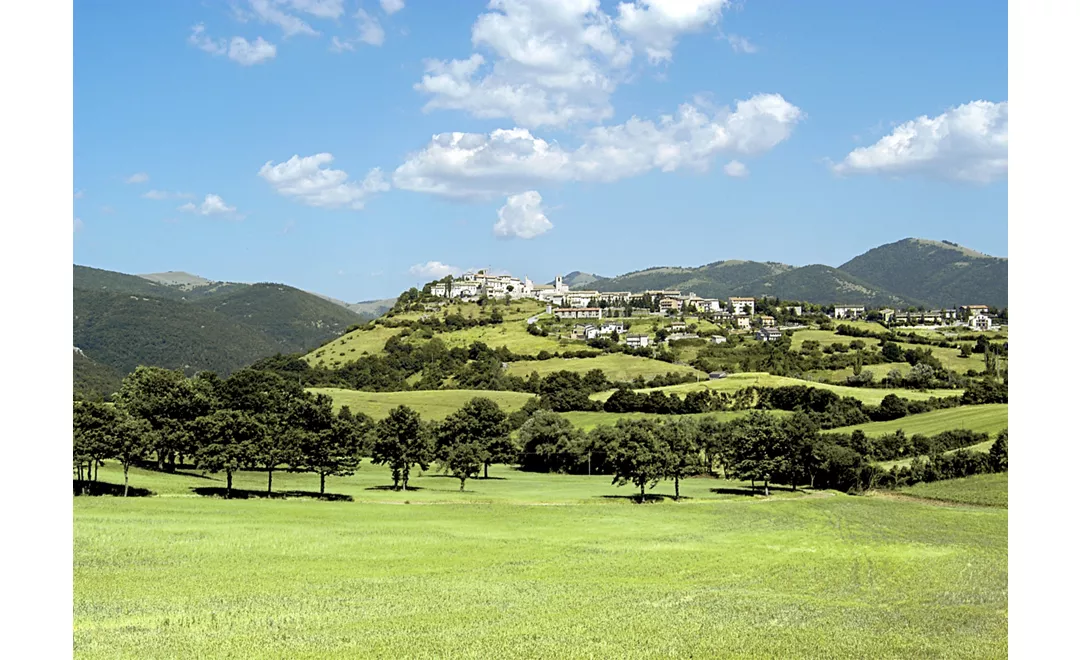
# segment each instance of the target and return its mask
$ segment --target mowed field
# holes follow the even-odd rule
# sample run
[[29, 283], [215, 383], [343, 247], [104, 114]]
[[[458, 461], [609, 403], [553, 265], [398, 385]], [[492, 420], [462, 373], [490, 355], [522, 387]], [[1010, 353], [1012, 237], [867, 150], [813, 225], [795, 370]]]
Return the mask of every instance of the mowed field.
[[[864, 403], [879, 404], [882, 399], [890, 393], [913, 400], [925, 400], [931, 397], [961, 396], [962, 390], [936, 389], [922, 391], [899, 389], [860, 388], [827, 384], [774, 375], [763, 372], [733, 373], [725, 378], [642, 390], [646, 392], [656, 390], [672, 393], [684, 393], [706, 389], [732, 393], [742, 388], [753, 386], [774, 387], [797, 385], [816, 387], [830, 390], [843, 397], [853, 397]], [[611, 395], [611, 391], [595, 394], [594, 399], [605, 400]]]
[[869, 423], [835, 429], [833, 432], [850, 433], [859, 429], [869, 436], [885, 435], [902, 429], [906, 435], [922, 434], [928, 436], [952, 430], [964, 429], [979, 433], [989, 433], [992, 439], [1000, 431], [1008, 428], [1008, 404], [982, 404], [939, 410], [913, 415], [890, 421]]
[[472, 398], [481, 397], [492, 399], [507, 413], [512, 412], [522, 407], [534, 395], [520, 392], [479, 390], [443, 390], [392, 392], [369, 392], [335, 388], [310, 388], [309, 391], [318, 394], [326, 394], [333, 399], [335, 411], [346, 405], [355, 413], [362, 412], [377, 420], [387, 416], [392, 409], [400, 405], [406, 405], [420, 414], [425, 420], [440, 420], [459, 409]]
[[993, 473], [973, 476], [957, 479], [917, 484], [900, 490], [900, 494], [927, 499], [985, 506], [1008, 507], [1008, 473]]
[[[651, 419], [659, 421], [688, 418], [698, 420], [709, 418], [724, 422], [733, 420], [749, 414], [749, 410], [743, 411], [718, 411], [685, 415], [667, 415], [654, 413], [632, 412], [616, 413], [585, 411], [575, 411], [558, 413], [572, 422], [575, 426], [587, 431], [602, 425], [615, 425], [619, 419]], [[781, 417], [792, 414], [786, 411], [767, 411], [771, 414]]]
[[[462, 495], [453, 479], [432, 475], [413, 479], [420, 490], [401, 493], [378, 489], [389, 482], [388, 470], [365, 465], [355, 477], [328, 479], [328, 491], [353, 497], [355, 501], [317, 501], [305, 498], [225, 500], [200, 496], [192, 489], [223, 486], [223, 479], [133, 471], [132, 484], [159, 494], [140, 498], [78, 497], [74, 499], [74, 655], [81, 658], [272, 657], [307, 658], [407, 657], [414, 658], [760, 657], [791, 658], [1007, 658], [1007, 508], [943, 506], [914, 500], [849, 496], [827, 492], [804, 495], [779, 492], [771, 499], [735, 495], [740, 484], [711, 479], [689, 479], [684, 487], [691, 499], [635, 505], [605, 476], [530, 475], [497, 465], [490, 480], [470, 482]], [[283, 490], [308, 491], [318, 488], [315, 476], [280, 474], [274, 485]], [[236, 486], [253, 490], [265, 486], [265, 474], [242, 473]], [[117, 483], [120, 470], [108, 465], [100, 477]], [[663, 481], [653, 492], [671, 492], [671, 484]]]
[[[493, 349], [504, 347], [514, 353], [528, 355], [535, 355], [544, 350], [551, 352], [570, 350], [592, 350], [583, 342], [571, 341], [567, 339], [560, 340], [553, 335], [544, 337], [528, 334], [526, 321], [519, 322], [506, 322], [492, 326], [480, 326], [452, 332], [439, 333], [434, 336], [441, 339], [447, 348], [462, 347], [466, 348], [475, 342], [481, 342]], [[428, 341], [417, 339], [417, 342]]]
[[601, 369], [611, 381], [630, 381], [639, 376], [649, 379], [653, 377], [670, 373], [691, 373], [706, 378], [707, 374], [687, 365], [678, 365], [641, 357], [617, 353], [603, 355], [593, 358], [556, 358], [539, 361], [518, 361], [509, 364], [508, 373], [525, 378], [535, 371], [542, 377], [554, 372], [564, 370], [582, 374], [593, 369]]
[[313, 366], [319, 365], [331, 367], [353, 361], [367, 354], [373, 355], [381, 353], [387, 340], [401, 332], [401, 328], [391, 328], [378, 325], [371, 329], [352, 331], [305, 355], [303, 359]]

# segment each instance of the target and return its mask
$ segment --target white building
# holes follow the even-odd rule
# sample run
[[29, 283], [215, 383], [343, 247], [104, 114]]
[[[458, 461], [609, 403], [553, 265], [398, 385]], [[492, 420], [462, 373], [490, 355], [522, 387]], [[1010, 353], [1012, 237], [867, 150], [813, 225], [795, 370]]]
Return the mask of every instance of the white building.
[[843, 319], [847, 318], [852, 319], [858, 318], [865, 315], [865, 306], [861, 305], [834, 305], [834, 318], [839, 319]]
[[727, 338], [721, 335], [714, 335], [710, 337], [710, 341], [715, 344], [722, 344], [727, 342]]
[[787, 312], [793, 315], [798, 316], [802, 315], [802, 306], [789, 306], [785, 308]]
[[565, 307], [552, 310], [555, 317], [559, 319], [598, 319], [602, 318], [602, 311], [600, 308], [578, 307]]
[[600, 326], [599, 330], [602, 335], [609, 335], [614, 332], [620, 333], [620, 335], [625, 333], [625, 328], [622, 324], [612, 323], [605, 323]]
[[628, 346], [636, 348], [643, 348], [649, 346], [649, 336], [642, 334], [631, 334], [626, 336], [626, 342]]
[[609, 304], [623, 304], [629, 301], [631, 297], [631, 293], [627, 291], [628, 292], [599, 292], [599, 298], [600, 300]]
[[573, 291], [563, 295], [562, 305], [568, 307], [588, 307], [590, 303], [599, 298], [599, 292], [595, 291]]
[[968, 324], [973, 330], [980, 331], [986, 331], [991, 329], [992, 325], [992, 318], [985, 314], [976, 314], [969, 319]]
[[755, 304], [754, 298], [750, 297], [729, 297], [729, 303], [732, 313], [736, 315], [747, 314], [752, 316], [754, 314]]
[[782, 337], [782, 333], [774, 327], [763, 327], [758, 330], [755, 335], [755, 339], [762, 341], [774, 341], [778, 340]]
[[767, 315], [762, 315], [759, 317], [763, 327], [776, 327], [776, 321], [774, 317]]
[[734, 317], [737, 328], [742, 329], [749, 329], [751, 325], [751, 316], [743, 314], [741, 315], [737, 315]]

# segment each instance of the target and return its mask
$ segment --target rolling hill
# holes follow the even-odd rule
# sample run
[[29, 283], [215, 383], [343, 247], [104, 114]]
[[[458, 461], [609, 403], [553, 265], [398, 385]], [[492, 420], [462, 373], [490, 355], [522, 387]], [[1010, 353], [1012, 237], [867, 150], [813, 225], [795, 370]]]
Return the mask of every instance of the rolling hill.
[[[125, 374], [141, 364], [183, 369], [189, 373], [206, 369], [225, 374], [274, 353], [302, 352], [319, 345], [364, 321], [365, 317], [318, 296], [281, 284], [251, 284], [216, 282], [183, 273], [174, 272], [137, 276], [75, 265], [73, 281], [73, 342], [93, 364]], [[91, 369], [84, 364], [76, 375], [76, 382]]]
[[985, 304], [997, 307], [1008, 307], [1008, 262], [1006, 258], [993, 257], [950, 243], [922, 239], [908, 238], [897, 242], [877, 247], [843, 264], [840, 269], [879, 287], [885, 287], [902, 296], [926, 301], [929, 305], [950, 307], [965, 304]]
[[964, 304], [986, 304], [999, 307], [1007, 307], [1008, 259], [985, 255], [952, 243], [910, 238], [877, 247], [837, 267], [818, 264], [796, 267], [781, 263], [729, 260], [716, 262], [698, 267], [656, 267], [572, 285], [574, 289], [594, 289], [600, 291], [634, 291], [673, 289], [706, 297], [724, 298], [734, 295], [757, 296], [766, 295], [818, 304], [848, 303], [899, 307], [916, 306], [954, 306]]

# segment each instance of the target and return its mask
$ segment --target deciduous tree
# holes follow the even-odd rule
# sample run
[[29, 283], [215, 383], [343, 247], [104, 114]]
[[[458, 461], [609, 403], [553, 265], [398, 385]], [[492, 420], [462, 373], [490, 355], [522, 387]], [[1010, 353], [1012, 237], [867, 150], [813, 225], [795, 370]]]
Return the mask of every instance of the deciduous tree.
[[646, 486], [652, 487], [669, 472], [669, 453], [653, 420], [619, 420], [615, 427], [622, 434], [609, 457], [614, 473], [613, 484], [622, 485], [632, 483], [639, 488], [639, 501], [644, 501]]
[[265, 427], [247, 413], [234, 410], [218, 410], [209, 415], [199, 418], [194, 425], [198, 446], [196, 457], [197, 466], [211, 472], [226, 472], [226, 498], [231, 497], [232, 479], [234, 473], [244, 468], [251, 467], [256, 459], [257, 449], [266, 431]]
[[427, 469], [431, 459], [432, 451], [429, 429], [423, 424], [419, 414], [406, 406], [402, 405], [393, 409], [388, 416], [379, 421], [374, 428], [375, 440], [373, 447], [373, 463], [390, 467], [394, 482], [395, 489], [407, 490], [410, 471], [413, 466], [418, 466], [423, 470]]

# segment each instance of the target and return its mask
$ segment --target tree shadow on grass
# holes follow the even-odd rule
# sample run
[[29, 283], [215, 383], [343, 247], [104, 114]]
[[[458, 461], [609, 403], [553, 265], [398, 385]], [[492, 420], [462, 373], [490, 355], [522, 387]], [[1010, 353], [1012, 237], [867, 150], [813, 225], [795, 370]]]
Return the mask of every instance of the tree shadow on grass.
[[409, 486], [405, 491], [392, 485], [380, 485], [364, 488], [368, 491], [385, 491], [406, 492], [426, 490], [420, 487]]
[[[626, 495], [605, 495], [597, 496], [604, 499], [627, 500], [637, 503], [643, 503], [645, 504], [662, 502], [666, 500], [676, 501], [673, 495], [662, 494], [658, 493], [647, 493], [642, 501], [640, 494]], [[690, 499], [684, 496], [680, 499], [685, 500]]]
[[[422, 476], [424, 479], [433, 478], [443, 478], [456, 480], [459, 478], [451, 474], [427, 474]], [[480, 476], [478, 477], [469, 477], [470, 480], [485, 481], [506, 480], [506, 477], [484, 477]]]
[[720, 487], [709, 489], [711, 493], [727, 495], [755, 496], [763, 493], [762, 489], [753, 489], [744, 487], [740, 488], [736, 487]]
[[[349, 495], [331, 493], [319, 494], [318, 492], [310, 491], [291, 490], [268, 493], [264, 490], [250, 490], [233, 488], [228, 499], [276, 499], [303, 498], [330, 501], [340, 501], [351, 502], [355, 499]], [[226, 488], [220, 487], [198, 487], [191, 490], [200, 496], [226, 498]]]
[[[101, 496], [123, 496], [124, 490], [123, 484], [116, 484], [98, 481], [80, 481], [73, 478], [73, 494], [78, 495]], [[147, 489], [131, 486], [128, 490], [128, 497], [147, 497], [153, 495], [153, 492]]]

